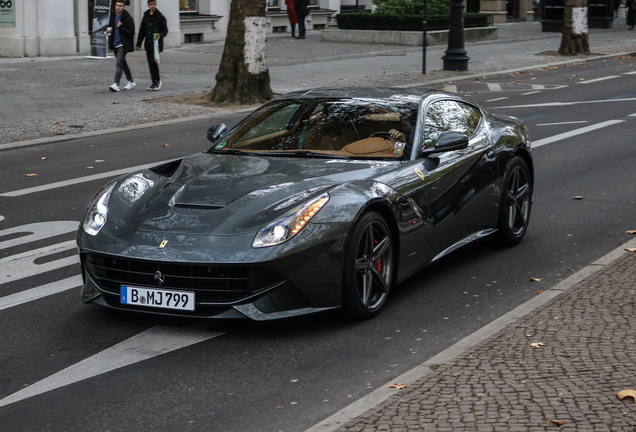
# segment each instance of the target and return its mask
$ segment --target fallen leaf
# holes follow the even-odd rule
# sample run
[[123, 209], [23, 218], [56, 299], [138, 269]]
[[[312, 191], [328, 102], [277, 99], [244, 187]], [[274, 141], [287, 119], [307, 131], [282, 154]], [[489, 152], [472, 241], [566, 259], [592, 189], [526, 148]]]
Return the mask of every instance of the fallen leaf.
[[41, 160], [46, 160], [49, 158], [47, 157], [41, 157]]
[[118, 101], [114, 101], [113, 104], [119, 104], [119, 102]]
[[583, 198], [583, 196], [574, 196], [573, 199], [580, 200], [584, 199]]
[[211, 88], [212, 86], [211, 85], [207, 85], [206, 87]]
[[538, 342], [534, 342], [530, 344], [530, 346], [535, 348], [544, 346], [544, 343]]
[[95, 160], [95, 163], [99, 163], [104, 162], [104, 160]]
[[408, 386], [407, 385], [403, 383], [394, 383], [396, 384], [392, 384], [388, 386], [387, 387], [387, 388], [404, 389]]
[[538, 291], [537, 294], [538, 295], [542, 294], [544, 292], [542, 291]]
[[93, 169], [95, 167], [91, 166], [88, 166], [85, 168], [89, 169]]
[[629, 252], [636, 252], [636, 248], [626, 248], [625, 250]]
[[79, 74], [75, 74], [76, 77], [79, 77], [81, 75]]
[[162, 144], [162, 147], [171, 147], [171, 145], [169, 144]]
[[542, 280], [539, 278], [531, 277], [530, 280], [532, 282], [538, 282]]
[[34, 177], [38, 175], [34, 173], [30, 173], [32, 174], [25, 174], [25, 176], [30, 177]]
[[622, 400], [627, 397], [632, 397], [636, 403], [636, 392], [635, 390], [627, 389], [617, 393], [617, 397]]
[[52, 123], [55, 125], [60, 124], [58, 123], [60, 122], [56, 121]]
[[181, 70], [181, 68], [177, 68], [176, 70]]
[[627, 234], [634, 235], [636, 234], [636, 230], [630, 230], [626, 231]]
[[552, 423], [558, 426], [560, 426], [564, 423], [562, 421], [558, 420], [550, 420]]
[[283, 406], [277, 406], [277, 409], [281, 409], [285, 407]]

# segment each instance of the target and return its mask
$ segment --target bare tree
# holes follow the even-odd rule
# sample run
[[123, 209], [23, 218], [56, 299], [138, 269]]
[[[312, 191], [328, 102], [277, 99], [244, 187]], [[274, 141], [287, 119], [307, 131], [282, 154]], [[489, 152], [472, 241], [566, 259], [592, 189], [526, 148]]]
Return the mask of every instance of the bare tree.
[[239, 103], [243, 104], [260, 103], [272, 98], [272, 92], [270, 86], [270, 78], [265, 56], [266, 36], [266, 23], [265, 19], [266, 5], [266, 0], [232, 0], [231, 5], [227, 36], [220, 66], [216, 78], [216, 85], [211, 94], [211, 101], [219, 103]]
[[588, 26], [587, 21], [588, 0], [565, 0], [564, 17], [564, 21], [561, 44], [559, 50], [559, 54], [566, 55], [589, 54]]

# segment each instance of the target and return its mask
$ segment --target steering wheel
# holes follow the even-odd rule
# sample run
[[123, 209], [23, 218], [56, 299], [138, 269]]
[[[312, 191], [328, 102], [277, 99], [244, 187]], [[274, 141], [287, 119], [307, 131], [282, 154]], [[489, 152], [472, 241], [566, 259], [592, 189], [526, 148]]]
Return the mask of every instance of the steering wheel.
[[386, 135], [385, 139], [393, 141], [395, 139], [391, 136], [390, 131], [378, 131], [371, 134], [371, 137], [381, 136], [382, 135]]

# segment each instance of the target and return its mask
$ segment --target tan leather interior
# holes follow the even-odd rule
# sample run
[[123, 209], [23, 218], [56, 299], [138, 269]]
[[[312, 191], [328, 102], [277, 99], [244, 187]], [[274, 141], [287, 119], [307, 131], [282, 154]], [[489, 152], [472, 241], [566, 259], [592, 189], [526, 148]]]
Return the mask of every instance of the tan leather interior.
[[390, 150], [393, 151], [393, 146], [391, 142], [383, 138], [379, 137], [371, 137], [360, 140], [354, 142], [345, 146], [343, 149], [344, 152], [358, 155], [382, 152]]

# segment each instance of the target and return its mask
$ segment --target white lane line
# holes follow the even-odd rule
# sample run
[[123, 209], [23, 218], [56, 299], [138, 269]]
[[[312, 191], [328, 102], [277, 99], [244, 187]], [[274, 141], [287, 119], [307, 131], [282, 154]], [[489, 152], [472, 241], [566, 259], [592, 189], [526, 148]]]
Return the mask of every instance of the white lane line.
[[616, 78], [620, 78], [620, 76], [606, 76], [608, 77], [604, 77], [588, 80], [582, 81], [578, 81], [577, 84], [586, 84], [598, 82]]
[[634, 114], [630, 114], [629, 116], [636, 116], [636, 113], [632, 113]]
[[0, 194], [0, 196], [7, 197], [15, 197], [29, 194], [53, 189], [67, 186], [96, 180], [106, 178], [113, 177], [129, 173], [131, 172], [156, 166], [175, 160], [176, 159], [170, 159], [172, 160], [161, 161], [112, 171], [102, 173], [59, 182], [13, 191]]
[[29, 277], [75, 264], [79, 263], [79, 257], [75, 255], [40, 264], [36, 264], [34, 260], [58, 253], [76, 249], [77, 245], [75, 239], [57, 244], [10, 256], [0, 259], [0, 286], [5, 283], [12, 282]]
[[501, 85], [497, 83], [487, 83], [487, 85], [489, 89], [489, 91], [494, 92], [501, 92], [503, 91]]
[[541, 93], [541, 91], [533, 91], [531, 92], [523, 93], [520, 95], [529, 95], [539, 93]]
[[69, 278], [58, 281], [17, 293], [2, 297], [0, 297], [0, 310], [3, 310], [36, 300], [72, 289], [81, 287], [83, 283], [82, 279], [80, 275], [76, 275]]
[[531, 85], [532, 89], [537, 90], [543, 90], [545, 89], [545, 85], [536, 84], [532, 84], [534, 85]]
[[631, 75], [636, 74], [636, 71], [633, 71], [629, 72], [623, 73], [623, 75]]
[[204, 321], [198, 321], [191, 325], [180, 328], [156, 326], [61, 371], [29, 386], [1, 400], [0, 407], [13, 403], [93, 377], [198, 343], [224, 334], [205, 330], [212, 325]]
[[617, 99], [599, 100], [589, 101], [567, 102], [554, 102], [534, 104], [516, 105], [494, 107], [490, 109], [516, 108], [524, 108], [547, 107], [574, 106], [574, 105], [587, 104], [603, 103], [612, 102], [621, 102], [636, 101], [636, 98], [623, 98], [621, 99]]
[[458, 93], [458, 90], [456, 85], [445, 85], [444, 90], [448, 92], [454, 93]]
[[549, 144], [579, 135], [592, 131], [624, 122], [626, 120], [610, 120], [605, 122], [604, 122], [574, 130], [532, 142], [532, 148], [534, 148]]
[[498, 101], [502, 100], [509, 99], [509, 97], [503, 97], [494, 99], [488, 100], [484, 101], [486, 102], [491, 102]]
[[536, 124], [536, 126], [546, 126], [561, 125], [576, 124], [587, 123], [590, 121], [572, 121], [568, 122], [564, 122], [552, 123]]
[[5, 219], [5, 217], [1, 215], [0, 216], [0, 222]]
[[10, 228], [0, 231], [0, 239], [9, 235], [20, 234], [20, 236], [10, 240], [0, 241], [0, 250], [56, 236], [77, 231], [80, 222], [72, 221], [57, 221], [53, 222], [43, 222], [24, 225]]

